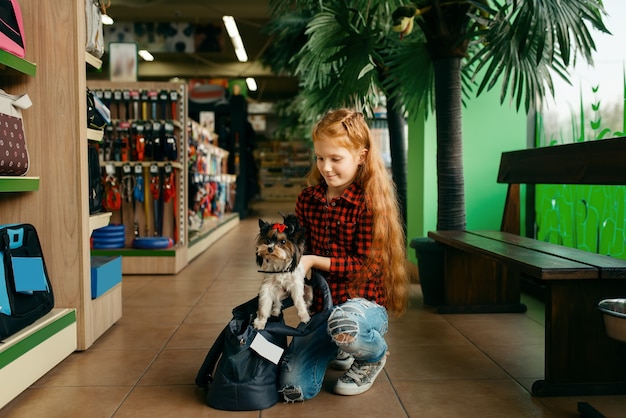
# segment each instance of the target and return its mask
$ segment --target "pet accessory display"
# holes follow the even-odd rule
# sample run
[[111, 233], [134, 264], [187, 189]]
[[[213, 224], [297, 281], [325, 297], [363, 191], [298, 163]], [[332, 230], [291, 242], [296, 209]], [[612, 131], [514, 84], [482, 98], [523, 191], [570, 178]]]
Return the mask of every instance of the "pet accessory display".
[[24, 35], [23, 20], [20, 6], [17, 0], [0, 0], [0, 49], [4, 50], [18, 57], [25, 58], [25, 48]]
[[0, 248], [2, 256], [3, 267], [0, 271], [0, 341], [28, 326], [51, 311], [54, 306], [54, 298], [39, 239], [35, 227], [29, 224], [0, 225]]
[[[282, 314], [277, 317], [271, 317], [263, 330], [256, 330], [253, 325], [258, 305], [258, 296], [232, 310], [233, 317], [219, 335], [207, 355], [197, 375], [195, 382], [200, 387], [207, 387], [206, 404], [216, 409], [237, 411], [266, 409], [277, 403], [281, 399], [278, 391], [279, 363], [277, 359], [270, 360], [264, 357], [255, 350], [259, 340], [265, 340], [283, 350], [287, 348], [287, 337], [297, 338], [309, 334], [321, 326], [325, 326], [333, 304], [329, 287], [324, 278], [318, 273], [313, 273], [310, 284], [320, 290], [324, 297], [323, 310], [313, 316], [307, 324], [301, 324], [296, 328], [286, 325]], [[290, 300], [286, 299], [283, 308], [290, 306]]]
[[91, 249], [116, 249], [125, 247], [125, 226], [122, 224], [110, 224], [104, 227], [93, 230], [90, 241], [91, 241]]
[[27, 109], [33, 104], [27, 94], [19, 96], [9, 94], [0, 89], [0, 175], [7, 176], [21, 176], [26, 174], [29, 168], [29, 158], [22, 118], [22, 110]]
[[107, 174], [104, 181], [104, 189], [103, 206], [105, 210], [110, 211], [115, 211], [121, 208], [122, 199], [117, 179], [114, 174], [108, 173]]

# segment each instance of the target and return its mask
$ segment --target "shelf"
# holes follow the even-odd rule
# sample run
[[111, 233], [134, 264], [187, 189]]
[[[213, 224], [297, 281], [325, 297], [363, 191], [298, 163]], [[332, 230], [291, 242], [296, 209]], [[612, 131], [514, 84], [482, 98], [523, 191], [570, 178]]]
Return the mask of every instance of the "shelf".
[[0, 67], [12, 70], [22, 74], [28, 75], [34, 77], [36, 73], [36, 64], [32, 63], [7, 52], [3, 50], [0, 50]]
[[183, 165], [179, 162], [173, 161], [105, 161], [100, 165], [104, 166], [108, 165], [112, 165], [115, 167], [121, 167], [125, 165], [125, 164], [129, 164], [133, 166], [139, 164], [143, 167], [149, 167], [155, 163], [158, 167], [163, 167], [169, 164], [176, 169], [182, 169]]
[[177, 274], [188, 264], [187, 247], [179, 245], [166, 249], [137, 249], [131, 248], [109, 249], [91, 249], [91, 256], [122, 256], [122, 275], [147, 274]]
[[77, 349], [77, 336], [76, 313], [74, 309], [53, 309], [52, 311], [29, 326], [4, 340], [0, 346], [0, 409]]
[[85, 59], [86, 63], [99, 70], [102, 66], [102, 60], [85, 51]]
[[224, 235], [238, 225], [240, 220], [238, 213], [228, 213], [219, 218], [205, 219], [202, 230], [194, 233], [190, 233], [188, 255], [188, 260], [189, 262], [194, 259], [216, 242]]
[[90, 215], [89, 220], [89, 233], [90, 237], [94, 229], [97, 229], [108, 225], [110, 221], [112, 214], [111, 212], [104, 212]]
[[39, 185], [40, 181], [39, 177], [26, 177], [0, 176], [0, 192], [25, 192], [36, 191], [39, 189]]
[[88, 140], [97, 141], [102, 141], [104, 135], [104, 131], [102, 130], [93, 129], [87, 128], [87, 138]]

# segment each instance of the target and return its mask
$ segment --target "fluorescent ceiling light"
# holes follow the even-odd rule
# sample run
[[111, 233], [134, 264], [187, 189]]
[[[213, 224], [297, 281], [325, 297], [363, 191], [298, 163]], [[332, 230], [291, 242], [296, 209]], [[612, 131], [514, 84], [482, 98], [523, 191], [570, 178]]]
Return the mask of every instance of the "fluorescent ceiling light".
[[138, 53], [145, 61], [153, 61], [154, 59], [153, 55], [148, 51], [146, 50], [139, 50]]
[[114, 22], [112, 18], [106, 14], [102, 14], [104, 15], [101, 15], [101, 20], [103, 25], [112, 25]]
[[257, 85], [255, 79], [251, 77], [249, 77], [245, 79], [249, 91], [257, 91]]
[[232, 16], [223, 16], [223, 21], [234, 48], [237, 59], [241, 62], [247, 62], [248, 58], [247, 54], [234, 19]]

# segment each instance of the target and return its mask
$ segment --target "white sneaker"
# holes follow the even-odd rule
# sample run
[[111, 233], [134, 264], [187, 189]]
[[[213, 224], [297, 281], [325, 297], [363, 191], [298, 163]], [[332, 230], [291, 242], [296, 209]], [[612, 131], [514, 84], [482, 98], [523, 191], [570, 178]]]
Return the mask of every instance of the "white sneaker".
[[337, 355], [335, 359], [330, 362], [329, 367], [335, 370], [346, 371], [350, 368], [353, 363], [354, 359], [351, 355], [340, 350]]
[[386, 363], [386, 354], [379, 362], [368, 362], [357, 360], [354, 361], [350, 369], [343, 375], [339, 378], [334, 388], [334, 392], [341, 395], [357, 395], [365, 392], [371, 388], [376, 378], [383, 369]]

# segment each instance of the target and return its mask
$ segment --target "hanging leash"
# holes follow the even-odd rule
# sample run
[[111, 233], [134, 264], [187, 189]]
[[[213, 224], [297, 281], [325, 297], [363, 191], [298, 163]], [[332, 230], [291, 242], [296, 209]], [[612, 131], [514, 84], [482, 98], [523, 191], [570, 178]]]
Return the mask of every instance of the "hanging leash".
[[137, 215], [136, 206], [136, 202], [144, 202], [144, 187], [143, 170], [141, 164], [136, 164], [134, 168], [135, 178], [135, 186], [133, 190], [133, 206], [134, 228], [134, 234], [135, 238], [139, 237], [139, 225]]
[[150, 190], [153, 200], [154, 216], [154, 235], [156, 236], [160, 235], [159, 230], [159, 226], [161, 222], [161, 215], [159, 209], [160, 203], [162, 199], [162, 194], [161, 175], [160, 170], [157, 164], [152, 164], [150, 167], [150, 173], [151, 177]]
[[178, 230], [177, 207], [176, 197], [175, 178], [175, 174], [173, 168], [171, 164], [167, 164], [164, 168], [165, 175], [164, 179], [163, 188], [163, 199], [164, 203], [168, 203], [170, 200], [172, 201], [174, 222], [173, 226], [174, 230], [174, 243], [178, 242]]

